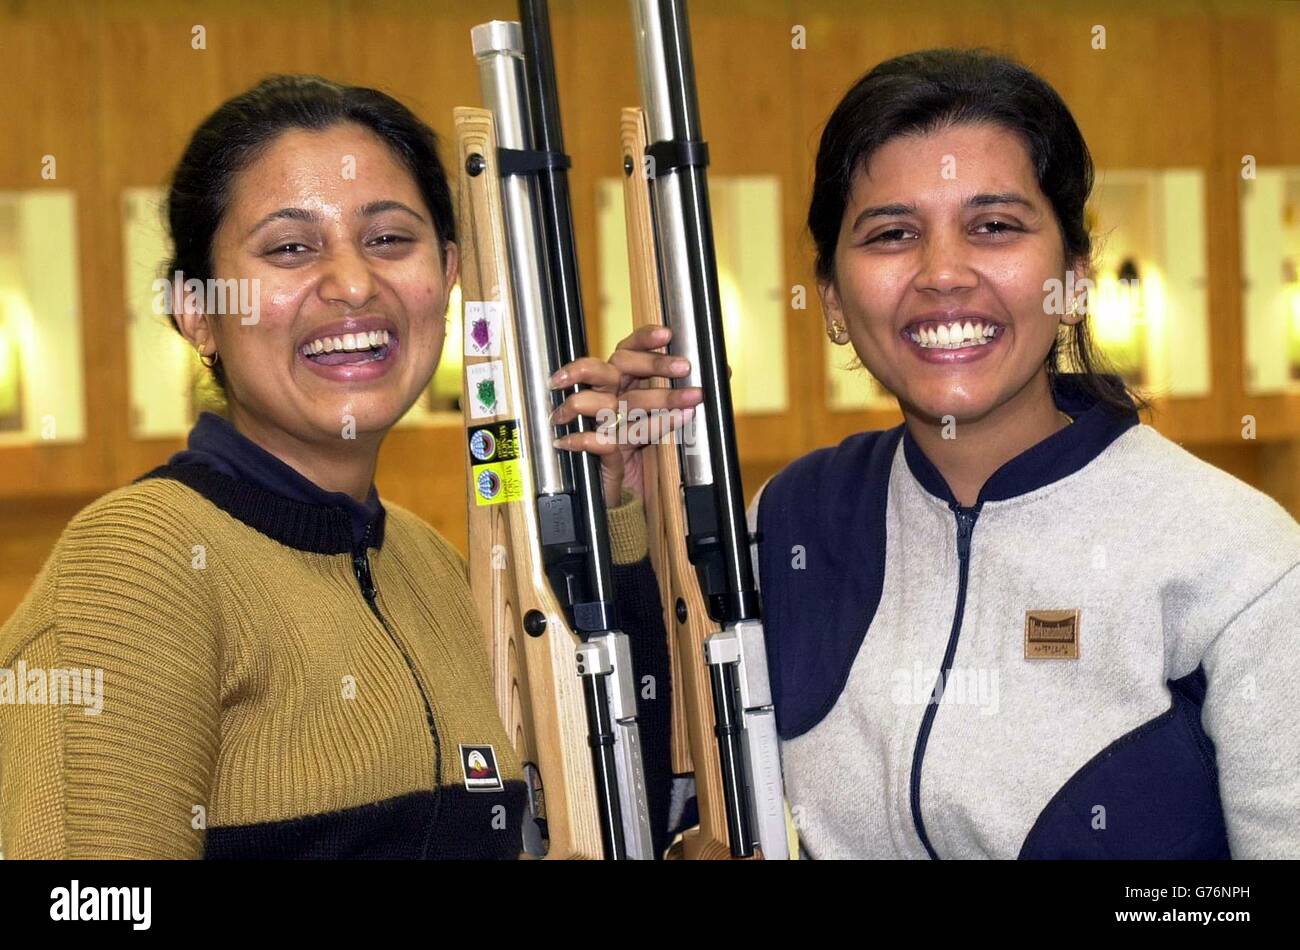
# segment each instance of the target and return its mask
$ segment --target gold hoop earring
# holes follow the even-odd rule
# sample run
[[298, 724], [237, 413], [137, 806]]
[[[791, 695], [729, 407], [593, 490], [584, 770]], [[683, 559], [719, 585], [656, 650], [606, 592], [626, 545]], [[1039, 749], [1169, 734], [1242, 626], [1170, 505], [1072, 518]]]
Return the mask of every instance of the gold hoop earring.
[[211, 360], [209, 363], [209, 356], [203, 352], [202, 347], [196, 347], [196, 351], [202, 364], [209, 369], [214, 368], [220, 358], [218, 353], [211, 354]]
[[846, 332], [846, 326], [836, 319], [832, 319], [827, 330], [827, 334], [832, 343], [838, 344], [842, 335]]

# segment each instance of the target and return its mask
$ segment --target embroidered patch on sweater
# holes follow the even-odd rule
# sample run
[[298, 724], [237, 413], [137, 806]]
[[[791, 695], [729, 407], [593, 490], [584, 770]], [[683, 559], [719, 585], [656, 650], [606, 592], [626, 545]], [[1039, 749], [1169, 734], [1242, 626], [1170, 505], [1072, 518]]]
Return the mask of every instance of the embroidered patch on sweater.
[[1080, 610], [1032, 610], [1026, 612], [1025, 631], [1025, 659], [1079, 659], [1079, 645]]
[[487, 791], [499, 791], [504, 788], [497, 765], [494, 749], [492, 745], [471, 745], [459, 744], [465, 788], [470, 792]]

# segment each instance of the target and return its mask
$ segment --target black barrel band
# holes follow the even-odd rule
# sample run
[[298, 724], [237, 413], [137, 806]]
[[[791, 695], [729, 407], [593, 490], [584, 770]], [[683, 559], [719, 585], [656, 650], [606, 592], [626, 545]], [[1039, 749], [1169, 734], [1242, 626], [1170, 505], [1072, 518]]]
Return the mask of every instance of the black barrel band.
[[654, 174], [691, 166], [705, 167], [709, 164], [708, 147], [706, 141], [686, 140], [665, 140], [653, 144], [647, 147], [646, 152], [654, 161]]
[[550, 169], [567, 169], [571, 167], [571, 161], [568, 155], [551, 151], [513, 149], [498, 147], [497, 152], [499, 172], [503, 176], [533, 174]]

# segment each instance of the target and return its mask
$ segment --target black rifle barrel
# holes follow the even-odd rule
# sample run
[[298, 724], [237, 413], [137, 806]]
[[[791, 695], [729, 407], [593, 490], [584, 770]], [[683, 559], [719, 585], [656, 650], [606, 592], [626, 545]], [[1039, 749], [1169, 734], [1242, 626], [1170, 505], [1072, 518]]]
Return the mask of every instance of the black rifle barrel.
[[[655, 177], [672, 176], [679, 188], [683, 232], [678, 236], [684, 246], [694, 310], [698, 361], [704, 397], [703, 407], [711, 464], [714, 525], [708, 518], [699, 519], [708, 535], [715, 556], [710, 559], [716, 570], [701, 576], [715, 620], [727, 622], [759, 618], [760, 607], [749, 550], [749, 537], [738, 458], [706, 175], [707, 153], [702, 140], [689, 27], [684, 0], [659, 0], [657, 24], [666, 76], [654, 86], [664, 93], [657, 101], [644, 103], [648, 113], [653, 107], [660, 113], [650, 125], [650, 153], [655, 159]], [[672, 131], [670, 138], [655, 142], [656, 127]], [[688, 484], [688, 510], [694, 488]]]
[[618, 773], [615, 752], [615, 727], [611, 720], [608, 705], [608, 684], [603, 676], [583, 676], [589, 735], [588, 740], [591, 752], [595, 781], [601, 835], [605, 858], [609, 860], [625, 860], [628, 856], [626, 837], [624, 833], [622, 809], [618, 792]]
[[[552, 162], [537, 174], [540, 195], [539, 216], [547, 250], [555, 332], [561, 363], [569, 363], [588, 354], [567, 174], [562, 162]], [[575, 622], [581, 631], [618, 629], [600, 461], [585, 451], [572, 456], [575, 493], [589, 550], [587, 558], [588, 602], [575, 607]], [[534, 149], [558, 157], [565, 156], [548, 12], [546, 0], [520, 0], [519, 7], [524, 50], [525, 75], [533, 130]], [[590, 420], [580, 415], [570, 427], [573, 432], [593, 431]], [[567, 396], [579, 392], [576, 386], [561, 391]]]

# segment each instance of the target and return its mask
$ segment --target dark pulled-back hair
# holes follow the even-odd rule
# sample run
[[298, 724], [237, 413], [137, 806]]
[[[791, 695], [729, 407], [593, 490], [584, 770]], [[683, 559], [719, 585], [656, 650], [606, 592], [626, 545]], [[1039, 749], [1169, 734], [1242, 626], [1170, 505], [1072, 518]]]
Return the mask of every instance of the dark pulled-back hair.
[[[429, 210], [438, 237], [442, 242], [455, 241], [455, 220], [448, 178], [438, 154], [438, 137], [432, 129], [395, 98], [372, 88], [342, 85], [315, 75], [274, 75], [222, 104], [196, 128], [173, 174], [166, 202], [166, 217], [174, 252], [165, 270], [168, 278], [180, 271], [187, 281], [213, 279], [212, 249], [216, 233], [229, 206], [234, 179], [263, 153], [281, 133], [295, 129], [320, 131], [345, 122], [357, 123], [377, 135], [411, 174]], [[213, 378], [224, 391], [226, 378], [220, 360], [213, 369]], [[173, 314], [172, 325], [179, 329]]]
[[[815, 165], [815, 178], [807, 223], [816, 247], [816, 271], [819, 281], [834, 280], [836, 247], [853, 176], [885, 143], [899, 136], [932, 132], [957, 124], [994, 124], [1019, 135], [1026, 148], [1040, 187], [1055, 211], [1067, 261], [1091, 262], [1092, 242], [1084, 211], [1094, 183], [1094, 167], [1088, 147], [1068, 107], [1051, 85], [1024, 65], [986, 49], [930, 49], [901, 55], [880, 63], [859, 79], [839, 102], [822, 133]], [[1092, 342], [1086, 318], [1067, 329], [1065, 343], [1084, 390], [1107, 407], [1121, 412], [1149, 406], [1139, 395], [1130, 391]], [[1050, 381], [1062, 372], [1059, 333], [1045, 361]]]

